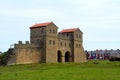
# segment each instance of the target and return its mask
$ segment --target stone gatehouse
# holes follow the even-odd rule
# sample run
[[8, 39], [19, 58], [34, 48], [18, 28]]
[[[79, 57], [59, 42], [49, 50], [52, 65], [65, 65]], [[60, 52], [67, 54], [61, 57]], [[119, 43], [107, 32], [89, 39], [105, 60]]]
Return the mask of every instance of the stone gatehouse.
[[83, 34], [79, 28], [63, 29], [62, 31], [58, 32], [58, 27], [52, 22], [44, 22], [46, 23], [42, 23], [36, 24], [30, 27], [30, 42], [28, 41], [25, 42], [27, 43], [22, 43], [22, 41], [20, 41], [16, 44], [14, 44], [14, 47], [9, 49], [8, 53], [7, 64], [7, 65], [18, 64], [38, 63], [42, 63], [43, 62], [48, 63], [67, 62], [86, 62], [86, 55], [85, 55], [83, 46], [82, 41], [83, 43], [82, 34]]

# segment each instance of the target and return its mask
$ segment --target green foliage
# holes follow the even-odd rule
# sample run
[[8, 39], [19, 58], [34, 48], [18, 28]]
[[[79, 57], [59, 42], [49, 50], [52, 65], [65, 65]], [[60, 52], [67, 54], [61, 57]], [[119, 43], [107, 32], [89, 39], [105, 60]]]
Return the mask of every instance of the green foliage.
[[7, 54], [7, 51], [1, 54], [0, 55], [0, 59], [4, 58]]
[[102, 61], [89, 61], [85, 63], [60, 63], [56, 64], [52, 63], [42, 64], [32, 64], [22, 65], [18, 65], [4, 66], [6, 67], [1, 66], [0, 69], [0, 80], [109, 80], [107, 79], [112, 80], [119, 80], [120, 78], [120, 62], [116, 62]]
[[4, 64], [3, 58], [7, 55], [8, 52], [7, 51], [1, 54], [0, 55], [0, 64]]

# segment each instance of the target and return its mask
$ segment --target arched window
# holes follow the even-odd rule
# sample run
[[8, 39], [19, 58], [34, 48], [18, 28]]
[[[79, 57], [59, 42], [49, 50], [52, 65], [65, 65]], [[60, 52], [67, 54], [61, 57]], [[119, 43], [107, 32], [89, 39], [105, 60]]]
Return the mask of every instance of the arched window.
[[66, 42], [65, 45], [66, 47]]
[[67, 37], [69, 36], [68, 32], [67, 35], [66, 33]]
[[76, 38], [78, 38], [78, 34], [76, 34]]
[[62, 42], [60, 42], [61, 47], [62, 46]]
[[49, 44], [51, 45], [51, 40], [49, 40]]
[[80, 43], [79, 45], [79, 49], [81, 47]]
[[78, 48], [78, 44], [76, 44], [76, 48]]
[[55, 30], [53, 30], [53, 34], [55, 34]]
[[51, 28], [50, 30], [50, 34], [52, 32]]
[[39, 39], [37, 39], [36, 42], [37, 45], [40, 45], [41, 44], [41, 40]]
[[44, 31], [44, 28], [42, 28], [41, 33], [45, 32]]
[[69, 43], [69, 47], [71, 47], [71, 43]]
[[79, 38], [81, 38], [81, 35], [79, 33]]
[[53, 45], [55, 45], [55, 41], [53, 39]]

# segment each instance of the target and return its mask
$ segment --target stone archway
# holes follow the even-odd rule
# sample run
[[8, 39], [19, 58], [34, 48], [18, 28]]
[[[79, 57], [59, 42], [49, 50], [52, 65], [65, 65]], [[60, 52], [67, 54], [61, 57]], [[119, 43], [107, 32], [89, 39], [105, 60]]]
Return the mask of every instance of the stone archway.
[[58, 50], [57, 55], [57, 60], [58, 62], [62, 62], [62, 52]]
[[65, 62], [70, 62], [70, 52], [68, 50], [65, 54]]

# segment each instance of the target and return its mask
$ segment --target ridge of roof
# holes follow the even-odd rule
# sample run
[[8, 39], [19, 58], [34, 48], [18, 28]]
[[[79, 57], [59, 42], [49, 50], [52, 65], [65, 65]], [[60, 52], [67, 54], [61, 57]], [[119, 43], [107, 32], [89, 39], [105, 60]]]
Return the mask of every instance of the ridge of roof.
[[67, 29], [63, 29], [63, 30], [58, 33], [61, 33], [72, 32], [76, 31], [78, 28], [71, 28]]
[[46, 27], [48, 25], [52, 23], [53, 22], [46, 22], [42, 23], [34, 24], [34, 25], [30, 27], [30, 29], [42, 27]]

